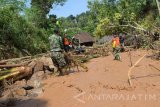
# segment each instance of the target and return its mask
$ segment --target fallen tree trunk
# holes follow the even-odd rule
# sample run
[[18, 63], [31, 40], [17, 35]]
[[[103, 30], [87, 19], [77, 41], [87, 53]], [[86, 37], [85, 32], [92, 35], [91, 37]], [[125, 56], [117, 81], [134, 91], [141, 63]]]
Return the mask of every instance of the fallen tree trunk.
[[5, 63], [12, 61], [18, 61], [27, 59], [31, 59], [31, 56], [25, 56], [27, 57], [16, 58], [4, 60], [0, 61], [0, 63], [6, 62]]
[[1, 81], [8, 78], [18, 75], [20, 72], [21, 71], [15, 71], [17, 72], [10, 73], [6, 75], [2, 76], [0, 76], [0, 81]]
[[22, 78], [32, 73], [32, 69], [29, 67], [23, 67], [25, 66], [21, 67], [13, 68], [12, 69], [5, 71], [0, 71], [3, 72], [9, 73], [1, 76], [0, 77], [0, 81], [3, 81], [4, 79], [13, 78], [15, 80]]
[[4, 65], [0, 65], [0, 68], [9, 68], [20, 67], [26, 65], [32, 61], [27, 61], [25, 62], [24, 62], [20, 64], [12, 64]]
[[5, 65], [7, 62], [6, 61], [2, 61], [1, 60], [0, 65]]

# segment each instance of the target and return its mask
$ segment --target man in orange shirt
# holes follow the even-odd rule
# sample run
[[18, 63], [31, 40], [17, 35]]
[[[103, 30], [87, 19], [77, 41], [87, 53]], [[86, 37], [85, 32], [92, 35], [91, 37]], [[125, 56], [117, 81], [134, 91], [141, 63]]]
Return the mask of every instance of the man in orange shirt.
[[70, 42], [67, 36], [67, 34], [65, 34], [63, 40], [64, 48], [65, 52], [68, 52], [70, 49], [69, 44], [70, 46]]
[[119, 37], [116, 35], [115, 34], [112, 40], [112, 46], [113, 50], [114, 60], [121, 60], [120, 53], [120, 44]]

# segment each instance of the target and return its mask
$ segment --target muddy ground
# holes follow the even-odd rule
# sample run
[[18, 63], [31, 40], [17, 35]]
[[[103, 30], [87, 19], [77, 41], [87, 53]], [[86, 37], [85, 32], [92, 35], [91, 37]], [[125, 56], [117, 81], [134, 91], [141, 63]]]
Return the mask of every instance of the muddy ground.
[[[160, 69], [160, 61], [153, 60], [149, 57], [145, 57], [132, 71], [132, 81], [133, 85], [134, 86], [130, 87], [128, 81], [128, 71], [130, 67], [130, 62], [128, 52], [126, 52], [121, 54], [122, 58], [122, 62], [113, 60], [113, 56], [112, 55], [105, 57], [96, 58], [89, 61], [86, 65], [88, 66], [89, 70], [88, 72], [76, 72], [78, 71], [72, 72], [72, 71], [67, 75], [59, 77], [55, 77], [51, 76], [51, 77], [44, 81], [45, 86], [44, 87], [44, 93], [39, 96], [39, 97], [23, 101], [19, 101], [16, 107], [136, 107], [159, 107], [160, 103], [160, 71], [149, 65], [149, 64], [153, 65], [159, 69]], [[131, 52], [132, 56], [133, 63], [134, 63], [145, 54], [150, 55], [149, 51], [140, 50]], [[47, 60], [51, 61], [49, 57]]]

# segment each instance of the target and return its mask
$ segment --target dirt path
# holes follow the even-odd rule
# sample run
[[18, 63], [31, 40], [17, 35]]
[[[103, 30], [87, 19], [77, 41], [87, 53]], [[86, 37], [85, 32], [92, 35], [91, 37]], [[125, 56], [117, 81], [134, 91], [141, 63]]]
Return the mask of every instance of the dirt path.
[[[46, 84], [44, 94], [35, 99], [32, 99], [25, 101], [19, 103], [18, 107], [107, 107], [146, 107], [159, 107], [160, 103], [160, 93], [159, 95], [160, 87], [160, 72], [154, 68], [147, 65], [152, 64], [160, 69], [160, 62], [152, 60], [149, 58], [145, 58], [133, 69], [132, 73], [132, 77], [133, 87], [129, 87], [127, 80], [127, 72], [130, 66], [129, 58], [128, 53], [122, 53], [122, 62], [114, 61], [112, 55], [107, 57], [99, 58], [94, 59], [87, 63], [89, 70], [88, 72], [75, 72], [65, 76], [52, 78], [47, 79], [44, 83], [48, 83]], [[142, 50], [140, 51], [136, 51], [132, 52], [132, 58], [134, 63], [147, 52]]]

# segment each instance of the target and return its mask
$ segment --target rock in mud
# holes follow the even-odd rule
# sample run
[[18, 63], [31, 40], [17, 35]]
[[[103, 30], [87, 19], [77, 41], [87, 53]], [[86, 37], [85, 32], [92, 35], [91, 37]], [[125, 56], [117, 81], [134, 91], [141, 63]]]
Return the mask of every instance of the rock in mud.
[[14, 85], [17, 87], [20, 87], [21, 88], [26, 86], [26, 80], [24, 79], [20, 81], [16, 81]]
[[48, 70], [45, 70], [45, 72], [46, 78], [51, 76], [51, 75], [54, 73]]
[[49, 69], [52, 71], [54, 71], [55, 67], [54, 65], [49, 65]]
[[34, 68], [34, 72], [43, 71], [44, 69], [44, 63], [40, 61], [36, 61], [36, 64]]
[[39, 95], [43, 93], [45, 91], [41, 88], [36, 88], [38, 89], [34, 89], [33, 88], [32, 93]]
[[39, 71], [35, 73], [31, 76], [30, 80], [44, 80], [45, 79], [45, 75], [44, 71]]
[[20, 88], [14, 90], [14, 91], [16, 95], [21, 96], [26, 96], [27, 94], [26, 90], [22, 88], [18, 89]]
[[27, 80], [27, 85], [34, 88], [38, 88], [41, 87], [41, 81], [37, 80], [29, 80], [28, 82]]
[[28, 63], [28, 67], [31, 67], [33, 69], [35, 67], [36, 63], [37, 62], [33, 61], [29, 64]]
[[45, 91], [41, 88], [37, 88], [39, 89], [28, 90], [27, 92], [27, 96], [31, 98], [32, 98], [36, 97], [44, 92]]

